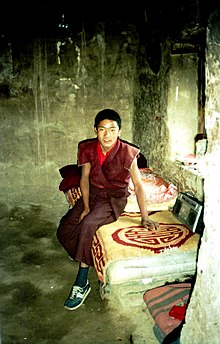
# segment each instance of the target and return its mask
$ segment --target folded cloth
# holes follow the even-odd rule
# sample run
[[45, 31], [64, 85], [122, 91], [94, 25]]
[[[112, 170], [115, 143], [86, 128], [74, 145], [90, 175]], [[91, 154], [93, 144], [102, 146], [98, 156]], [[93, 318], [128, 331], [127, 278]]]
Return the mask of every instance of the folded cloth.
[[181, 324], [181, 321], [184, 319], [188, 301], [191, 288], [191, 283], [183, 283], [176, 283], [165, 285], [160, 287], [154, 288], [145, 292], [144, 296], [144, 300], [150, 313], [155, 321], [154, 330], [155, 335], [161, 344], [165, 337]]
[[74, 188], [78, 188], [80, 184], [81, 172], [81, 167], [75, 164], [71, 165], [67, 165], [59, 169], [60, 174], [63, 179], [60, 184], [59, 186], [59, 190], [64, 192], [64, 193], [70, 189]]

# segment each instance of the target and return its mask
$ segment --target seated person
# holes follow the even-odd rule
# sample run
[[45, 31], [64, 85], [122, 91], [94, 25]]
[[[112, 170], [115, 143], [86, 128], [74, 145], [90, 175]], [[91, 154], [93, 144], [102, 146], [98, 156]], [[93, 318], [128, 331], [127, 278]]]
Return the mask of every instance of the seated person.
[[69, 310], [74, 310], [81, 306], [91, 290], [88, 278], [89, 267], [94, 266], [91, 251], [92, 240], [95, 233], [100, 226], [116, 221], [119, 216], [124, 210], [129, 195], [128, 186], [130, 177], [133, 183], [141, 215], [141, 222], [144, 227], [151, 230], [158, 228], [159, 224], [149, 219], [146, 204], [146, 196], [137, 162], [140, 152], [137, 146], [130, 143], [119, 138], [121, 131], [121, 119], [118, 113], [110, 109], [104, 109], [97, 114], [95, 118], [94, 128], [96, 137], [79, 142], [78, 149], [78, 165], [82, 167], [80, 186], [82, 196], [60, 221], [57, 231], [57, 238], [72, 259], [79, 262], [79, 269], [74, 283], [71, 289], [69, 296], [65, 302], [64, 307]]

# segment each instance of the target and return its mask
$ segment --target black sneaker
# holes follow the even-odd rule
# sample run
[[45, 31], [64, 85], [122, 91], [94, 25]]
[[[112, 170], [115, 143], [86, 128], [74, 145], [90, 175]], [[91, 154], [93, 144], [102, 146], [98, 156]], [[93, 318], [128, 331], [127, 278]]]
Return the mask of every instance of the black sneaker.
[[91, 288], [88, 281], [85, 287], [81, 287], [74, 285], [73, 286], [70, 293], [69, 297], [67, 299], [64, 304], [64, 307], [69, 310], [74, 310], [81, 306], [91, 290]]

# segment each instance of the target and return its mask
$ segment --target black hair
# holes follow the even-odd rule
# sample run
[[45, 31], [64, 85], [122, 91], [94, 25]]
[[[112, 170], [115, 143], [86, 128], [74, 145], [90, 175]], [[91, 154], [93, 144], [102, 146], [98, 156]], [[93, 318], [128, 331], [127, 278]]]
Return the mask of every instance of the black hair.
[[109, 120], [116, 121], [118, 125], [119, 129], [121, 129], [121, 118], [119, 114], [115, 111], [111, 109], [103, 109], [96, 115], [95, 120], [94, 126], [97, 130], [99, 123], [103, 120], [107, 119]]

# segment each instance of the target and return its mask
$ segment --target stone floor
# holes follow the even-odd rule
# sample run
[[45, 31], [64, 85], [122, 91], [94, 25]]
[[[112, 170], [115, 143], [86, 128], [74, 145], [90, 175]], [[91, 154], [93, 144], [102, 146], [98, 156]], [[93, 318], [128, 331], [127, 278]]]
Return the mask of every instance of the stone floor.
[[145, 327], [145, 313], [141, 310], [129, 309], [125, 311], [117, 308], [111, 309], [106, 302], [101, 300], [98, 281], [94, 269], [90, 269], [90, 281], [92, 290], [84, 304], [78, 309], [74, 311], [64, 310], [63, 303], [68, 294], [78, 268], [78, 264], [70, 260], [64, 250], [57, 241], [56, 236], [57, 218], [48, 221], [46, 211], [39, 205], [34, 204], [10, 209], [4, 204], [0, 204], [0, 275], [0, 306], [1, 310], [0, 319], [1, 333], [0, 344], [75, 344], [112, 344], [116, 343], [153, 344], [158, 343], [150, 330]]

